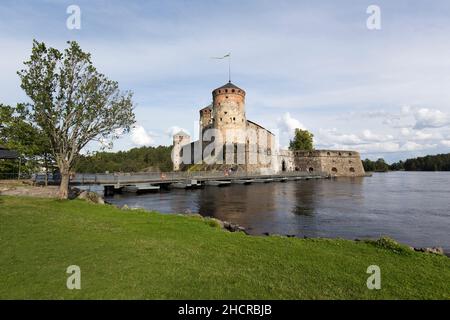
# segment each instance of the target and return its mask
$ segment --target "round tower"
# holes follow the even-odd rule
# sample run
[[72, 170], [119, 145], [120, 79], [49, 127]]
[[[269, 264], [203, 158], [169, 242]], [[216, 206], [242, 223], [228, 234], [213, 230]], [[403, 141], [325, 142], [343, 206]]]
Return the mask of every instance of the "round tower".
[[245, 138], [238, 138], [232, 137], [233, 141], [230, 141], [230, 134], [226, 135], [228, 130], [241, 130], [245, 133], [247, 122], [245, 112], [245, 91], [230, 82], [212, 91], [213, 101], [213, 127], [221, 131], [224, 141], [238, 143], [245, 143]]
[[200, 139], [202, 140], [204, 130], [205, 130], [212, 127], [212, 105], [208, 105], [208, 106], [200, 110], [200, 123], [199, 128], [200, 130], [199, 135]]
[[184, 131], [180, 131], [173, 136], [173, 145], [172, 154], [173, 170], [175, 171], [179, 171], [182, 163], [183, 156], [182, 152], [183, 148], [183, 146], [190, 144], [191, 140], [190, 136], [186, 133]]

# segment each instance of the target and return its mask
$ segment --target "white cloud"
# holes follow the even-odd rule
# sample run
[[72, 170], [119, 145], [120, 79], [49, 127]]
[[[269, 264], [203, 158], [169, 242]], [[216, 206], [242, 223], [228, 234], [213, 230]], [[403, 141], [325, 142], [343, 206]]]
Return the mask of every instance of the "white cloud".
[[282, 117], [279, 118], [277, 122], [277, 126], [280, 131], [280, 132], [291, 135], [294, 133], [296, 128], [302, 129], [306, 129], [304, 125], [298, 120], [292, 117], [289, 112], [285, 112]]
[[172, 126], [166, 130], [165, 133], [171, 138], [176, 134], [180, 132], [181, 131], [190, 135], [190, 133], [185, 129], [178, 126]]
[[446, 147], [450, 147], [450, 140], [441, 140], [440, 143], [442, 146]]
[[450, 117], [446, 114], [439, 110], [430, 109], [426, 108], [421, 108], [414, 111], [414, 115], [416, 122], [414, 126], [415, 129], [434, 128], [438, 128], [450, 125]]
[[371, 142], [369, 141], [376, 142], [382, 142], [388, 140], [392, 140], [394, 137], [391, 135], [374, 134], [369, 130], [367, 129], [363, 131], [361, 137], [366, 141]]
[[145, 146], [153, 144], [154, 142], [153, 136], [146, 131], [145, 128], [140, 125], [136, 125], [131, 131], [131, 140], [135, 145], [140, 146]]

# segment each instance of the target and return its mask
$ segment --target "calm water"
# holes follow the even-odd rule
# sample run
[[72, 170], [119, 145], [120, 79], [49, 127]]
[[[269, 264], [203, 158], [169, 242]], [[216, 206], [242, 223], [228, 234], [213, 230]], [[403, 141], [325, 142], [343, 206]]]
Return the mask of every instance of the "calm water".
[[350, 239], [361, 238], [376, 238], [387, 235], [401, 242], [418, 247], [442, 246], [446, 252], [450, 252], [450, 173], [393, 172], [391, 173], [376, 173], [373, 177], [363, 178], [343, 178], [332, 180], [313, 180], [281, 183], [255, 184], [246, 186], [236, 185], [225, 187], [208, 187], [198, 190], [176, 190], [135, 196], [129, 194], [117, 195], [106, 199], [113, 204], [157, 210], [164, 213], [199, 213], [204, 216], [210, 216], [242, 225], [252, 234], [274, 233], [278, 234], [314, 237], [338, 237]]

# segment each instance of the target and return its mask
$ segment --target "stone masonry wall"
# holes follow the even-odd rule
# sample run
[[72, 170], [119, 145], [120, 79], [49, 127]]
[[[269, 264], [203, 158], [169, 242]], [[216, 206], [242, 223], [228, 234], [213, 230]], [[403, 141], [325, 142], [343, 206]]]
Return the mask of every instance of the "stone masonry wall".
[[313, 172], [321, 171], [337, 177], [342, 176], [364, 176], [365, 172], [361, 162], [359, 153], [354, 151], [338, 150], [316, 150], [312, 151], [280, 151], [279, 162], [280, 160], [280, 171], [302, 171]]

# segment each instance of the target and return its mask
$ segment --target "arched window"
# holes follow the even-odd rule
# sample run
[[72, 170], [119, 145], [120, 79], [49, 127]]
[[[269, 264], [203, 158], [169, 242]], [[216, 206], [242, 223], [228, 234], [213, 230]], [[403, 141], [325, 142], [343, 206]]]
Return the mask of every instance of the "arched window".
[[313, 166], [312, 168], [311, 166], [308, 171], [311, 172], [315, 171], [314, 170]]
[[333, 167], [332, 170], [333, 173], [337, 173], [338, 171], [336, 167]]

